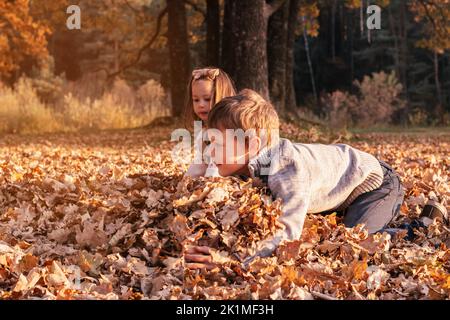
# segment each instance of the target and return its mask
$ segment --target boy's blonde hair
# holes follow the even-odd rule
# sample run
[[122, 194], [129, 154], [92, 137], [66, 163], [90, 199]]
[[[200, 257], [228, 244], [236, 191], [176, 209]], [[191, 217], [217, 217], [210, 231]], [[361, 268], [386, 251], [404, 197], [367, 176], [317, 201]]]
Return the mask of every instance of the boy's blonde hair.
[[244, 89], [235, 96], [225, 98], [215, 105], [209, 114], [207, 125], [210, 128], [215, 128], [223, 130], [230, 129], [242, 129], [245, 131], [254, 129], [257, 135], [261, 138], [262, 143], [262, 147], [274, 145], [278, 140], [279, 120], [277, 112], [271, 103], [267, 101], [254, 91], [249, 89]]
[[226, 97], [233, 96], [236, 94], [236, 90], [233, 81], [226, 72], [219, 68], [208, 67], [203, 69], [197, 69], [192, 72], [191, 78], [188, 84], [188, 88], [184, 114], [184, 122], [186, 128], [193, 128], [193, 121], [201, 121], [201, 119], [195, 114], [193, 106], [192, 85], [195, 81], [204, 80], [213, 81], [213, 92], [211, 98], [212, 103], [211, 108], [221, 100]]

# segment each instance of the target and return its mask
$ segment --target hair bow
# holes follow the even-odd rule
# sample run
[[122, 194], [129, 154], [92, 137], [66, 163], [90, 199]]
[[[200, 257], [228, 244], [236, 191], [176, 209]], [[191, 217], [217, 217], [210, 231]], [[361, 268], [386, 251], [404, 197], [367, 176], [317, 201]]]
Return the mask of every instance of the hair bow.
[[192, 76], [194, 80], [198, 80], [202, 78], [207, 78], [213, 81], [214, 81], [217, 76], [219, 75], [220, 71], [219, 69], [215, 68], [207, 68], [203, 69], [199, 69], [195, 70], [192, 72]]

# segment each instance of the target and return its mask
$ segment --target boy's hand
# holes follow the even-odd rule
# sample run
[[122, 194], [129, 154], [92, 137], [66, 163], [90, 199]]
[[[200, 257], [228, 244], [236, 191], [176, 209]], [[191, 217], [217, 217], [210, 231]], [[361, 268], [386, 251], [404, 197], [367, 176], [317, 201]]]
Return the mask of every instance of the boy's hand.
[[199, 269], [206, 268], [207, 270], [211, 270], [217, 267], [217, 264], [212, 261], [212, 257], [210, 253], [210, 248], [206, 246], [187, 246], [184, 252], [184, 257], [187, 268], [192, 269]]

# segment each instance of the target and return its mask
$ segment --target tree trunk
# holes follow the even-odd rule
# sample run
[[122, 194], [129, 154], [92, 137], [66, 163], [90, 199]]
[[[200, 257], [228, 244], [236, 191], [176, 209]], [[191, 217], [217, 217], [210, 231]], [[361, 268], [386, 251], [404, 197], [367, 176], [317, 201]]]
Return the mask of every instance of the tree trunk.
[[186, 11], [184, 2], [177, 0], [167, 0], [168, 16], [168, 45], [170, 53], [171, 92], [172, 108], [172, 116], [180, 116], [183, 110], [186, 94], [186, 84], [189, 78], [190, 66], [190, 59], [188, 39], [186, 15]]
[[120, 68], [120, 54], [119, 45], [119, 41], [120, 40], [116, 39], [114, 41], [114, 72], [118, 72]]
[[222, 69], [224, 69], [234, 80], [235, 76], [235, 58], [234, 56], [235, 52], [234, 50], [235, 44], [233, 44], [233, 35], [235, 26], [233, 23], [233, 19], [234, 17], [236, 4], [238, 0], [225, 0], [224, 5], [224, 12], [222, 38], [221, 64]]
[[207, 0], [207, 13], [206, 17], [207, 31], [207, 64], [210, 66], [219, 66], [220, 42], [220, 7], [219, 0]]
[[394, 19], [392, 12], [391, 6], [388, 6], [388, 14], [389, 20], [390, 32], [392, 33], [394, 40], [395, 56], [394, 54], [395, 60], [395, 68], [397, 77], [399, 78], [401, 82], [402, 82], [400, 70], [399, 55], [399, 51], [398, 36], [396, 30]]
[[400, 30], [401, 50], [401, 71], [404, 84], [404, 88], [407, 92], [407, 75], [406, 70], [408, 62], [407, 59], [407, 25], [407, 16], [406, 9], [407, 11], [406, 4], [401, 3], [401, 8], [400, 16], [401, 26]]
[[[369, 29], [367, 29], [367, 35], [368, 43], [371, 44], [371, 30]], [[370, 5], [370, 0], [367, 0], [367, 7], [371, 6]]]
[[349, 21], [348, 19], [349, 25], [347, 31], [348, 32], [349, 42], [350, 50], [349, 48], [350, 64], [350, 74], [349, 83], [350, 93], [353, 93], [353, 84], [352, 86], [354, 79], [354, 34], [353, 30], [354, 24], [354, 15], [353, 11], [350, 11], [349, 14]]
[[436, 115], [440, 120], [440, 122], [442, 122], [443, 116], [443, 104], [441, 86], [439, 78], [439, 64], [438, 55], [436, 51], [434, 51], [434, 71], [435, 79], [436, 91], [438, 103], [436, 107], [435, 113]]
[[[235, 11], [233, 17], [232, 42], [234, 50], [234, 65], [238, 66], [234, 71], [236, 85], [239, 90], [246, 88], [252, 89], [256, 91], [262, 96], [267, 99], [269, 98], [268, 82], [267, 49], [267, 30], [268, 18], [265, 14], [265, 0], [243, 1], [235, 1]], [[229, 31], [225, 29], [225, 33]]]
[[267, 45], [269, 82], [269, 89], [271, 101], [279, 113], [281, 114], [285, 111], [286, 97], [287, 64], [288, 26], [290, 3], [290, 1], [286, 1], [281, 8], [269, 18], [268, 35], [268, 41]]
[[290, 0], [289, 7], [288, 34], [287, 40], [286, 61], [286, 94], [285, 107], [287, 110], [295, 108], [297, 105], [296, 100], [296, 96], [294, 84], [294, 71], [295, 63], [294, 48], [296, 35], [295, 31], [297, 27], [298, 23], [298, 14], [301, 4], [301, 0]]
[[305, 17], [301, 17], [303, 18], [303, 34], [305, 47], [307, 58], [308, 65], [310, 73], [310, 76], [313, 93], [315, 100], [317, 106], [318, 104], [318, 99], [316, 87], [315, 82], [314, 72], [311, 59], [308, 37], [305, 22]]
[[[67, 79], [73, 81], [79, 80], [82, 74], [80, 62], [85, 59], [87, 54], [83, 52], [83, 40], [85, 36], [78, 32], [74, 33], [69, 30], [63, 30], [55, 29], [50, 38], [50, 54], [53, 56], [55, 65], [55, 74], [60, 74], [64, 72]], [[97, 47], [95, 49], [88, 51], [91, 59], [98, 59]]]
[[361, 39], [363, 37], [364, 27], [364, 0], [361, 0], [360, 9], [360, 35]]
[[410, 110], [409, 105], [408, 78], [407, 77], [408, 56], [407, 35], [407, 6], [406, 2], [401, 2], [400, 19], [400, 37], [401, 45], [400, 50], [401, 54], [400, 58], [401, 74], [403, 89], [405, 93], [406, 102], [406, 106], [404, 110], [402, 122], [405, 123], [407, 120], [407, 116]]
[[335, 62], [336, 56], [336, 14], [337, 4], [337, 0], [334, 0], [332, 6], [332, 11], [331, 36], [332, 41], [331, 39], [332, 44], [331, 45], [332, 57], [332, 61]]

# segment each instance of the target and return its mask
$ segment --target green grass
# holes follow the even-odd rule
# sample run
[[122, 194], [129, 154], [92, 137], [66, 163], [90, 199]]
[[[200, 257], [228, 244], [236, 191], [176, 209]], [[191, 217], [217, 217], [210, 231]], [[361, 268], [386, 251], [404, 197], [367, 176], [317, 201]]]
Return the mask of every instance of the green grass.
[[414, 127], [392, 126], [379, 126], [381, 127], [359, 128], [352, 128], [348, 130], [355, 134], [378, 133], [384, 133], [391, 134], [389, 133], [398, 134], [420, 134], [445, 135], [450, 135], [450, 126], [430, 127]]

